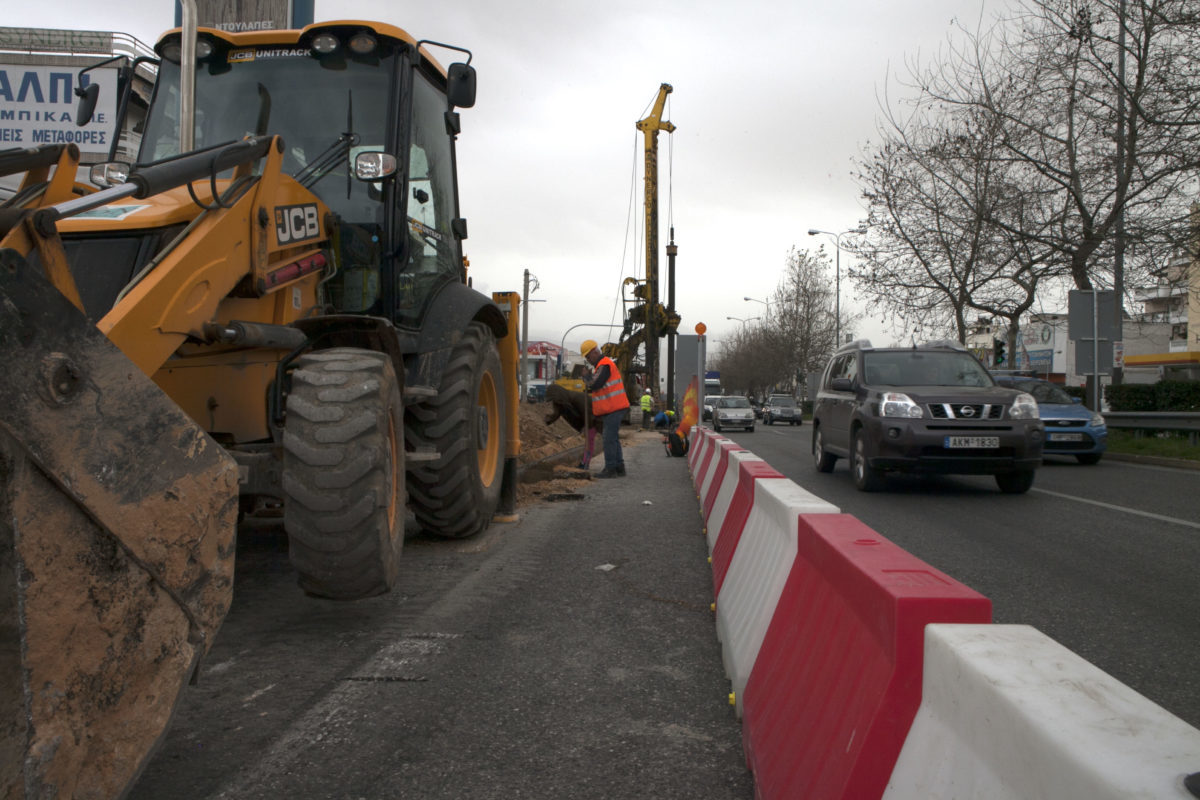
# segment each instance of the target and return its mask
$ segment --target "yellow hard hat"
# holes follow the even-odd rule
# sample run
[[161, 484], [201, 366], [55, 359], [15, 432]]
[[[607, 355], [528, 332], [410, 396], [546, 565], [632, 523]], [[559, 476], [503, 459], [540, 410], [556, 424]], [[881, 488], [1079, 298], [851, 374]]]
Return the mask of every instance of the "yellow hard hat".
[[588, 339], [581, 344], [581, 355], [586, 356], [593, 350], [598, 347], [597, 341]]

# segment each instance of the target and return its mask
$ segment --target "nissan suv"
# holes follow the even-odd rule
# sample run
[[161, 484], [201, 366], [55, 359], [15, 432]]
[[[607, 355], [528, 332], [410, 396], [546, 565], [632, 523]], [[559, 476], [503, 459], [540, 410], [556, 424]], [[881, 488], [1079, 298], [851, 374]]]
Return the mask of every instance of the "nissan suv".
[[1036, 400], [1028, 393], [998, 386], [978, 359], [957, 343], [935, 342], [909, 348], [873, 348], [869, 341], [862, 340], [839, 347], [824, 371], [813, 411], [812, 453], [817, 470], [831, 473], [837, 458], [848, 458], [856, 487], [866, 492], [881, 489], [888, 471], [946, 474], [992, 474], [1004, 493], [1024, 493], [1032, 486], [1035, 471], [1042, 461], [1044, 430]]

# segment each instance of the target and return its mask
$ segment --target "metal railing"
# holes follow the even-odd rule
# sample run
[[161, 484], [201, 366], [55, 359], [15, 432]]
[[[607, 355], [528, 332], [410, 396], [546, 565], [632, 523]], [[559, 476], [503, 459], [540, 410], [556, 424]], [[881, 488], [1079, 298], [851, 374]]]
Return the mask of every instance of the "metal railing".
[[1188, 433], [1189, 443], [1194, 446], [1200, 443], [1200, 412], [1107, 412], [1103, 414], [1107, 427], [1112, 428], [1139, 430], [1164, 430]]

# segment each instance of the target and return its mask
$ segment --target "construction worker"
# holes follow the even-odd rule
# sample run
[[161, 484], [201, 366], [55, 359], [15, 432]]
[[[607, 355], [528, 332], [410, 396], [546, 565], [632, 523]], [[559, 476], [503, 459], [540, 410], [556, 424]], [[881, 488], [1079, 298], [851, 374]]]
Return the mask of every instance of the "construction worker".
[[602, 354], [596, 340], [585, 340], [581, 345], [581, 353], [595, 371], [588, 387], [592, 400], [592, 413], [601, 421], [605, 468], [596, 475], [600, 478], [612, 478], [626, 475], [619, 437], [620, 425], [626, 410], [630, 406], [620, 372], [612, 359]]
[[650, 423], [652, 419], [653, 401], [651, 390], [646, 387], [640, 399], [640, 404], [642, 415], [642, 429], [646, 430], [650, 428]]

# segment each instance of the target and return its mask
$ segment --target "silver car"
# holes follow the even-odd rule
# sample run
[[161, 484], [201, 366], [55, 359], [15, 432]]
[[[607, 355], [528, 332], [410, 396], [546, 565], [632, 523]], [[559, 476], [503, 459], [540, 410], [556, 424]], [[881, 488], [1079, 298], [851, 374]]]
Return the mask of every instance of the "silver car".
[[753, 432], [755, 427], [755, 416], [754, 411], [746, 397], [738, 396], [723, 396], [716, 399], [712, 414], [713, 429], [718, 432], [732, 428], [738, 428]]

